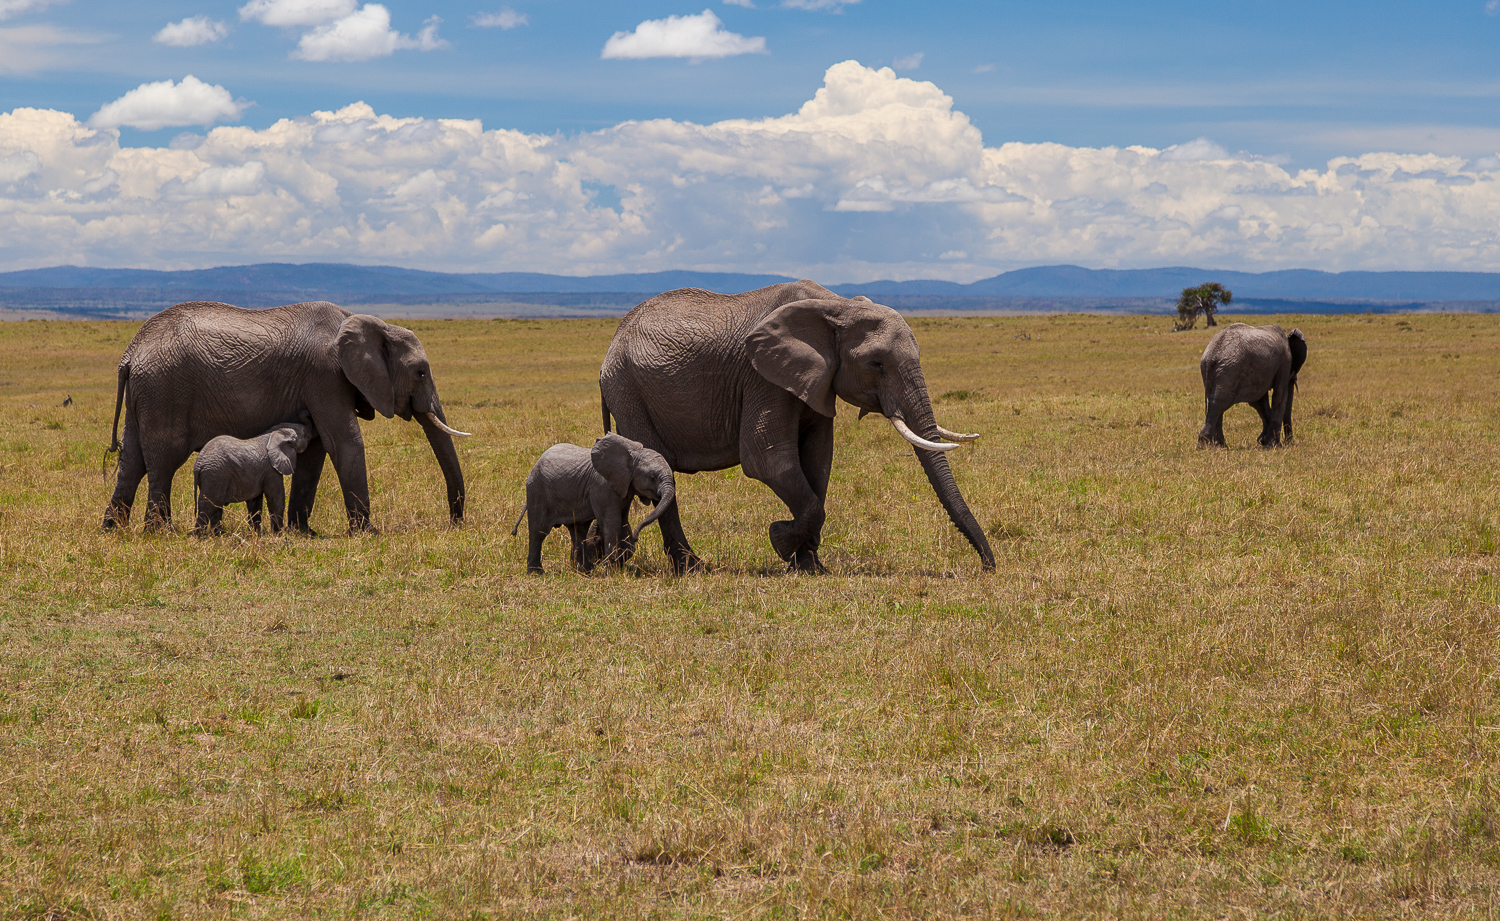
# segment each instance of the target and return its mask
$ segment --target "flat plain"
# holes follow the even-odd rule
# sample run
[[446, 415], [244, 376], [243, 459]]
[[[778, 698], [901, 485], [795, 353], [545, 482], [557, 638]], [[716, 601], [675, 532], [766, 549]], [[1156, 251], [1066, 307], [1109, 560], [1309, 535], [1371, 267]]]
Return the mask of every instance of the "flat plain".
[[190, 537], [191, 470], [176, 478], [177, 534], [140, 533], [141, 496], [130, 532], [100, 532], [116, 364], [135, 324], [31, 321], [0, 324], [0, 918], [965, 917], [1163, 918], [1496, 917], [1500, 893], [1500, 317], [1426, 315], [1269, 318], [1307, 334], [1293, 447], [1261, 451], [1253, 409], [1229, 412], [1226, 450], [1196, 450], [1203, 405], [1197, 362], [1209, 332], [1170, 333], [1170, 317], [992, 317], [913, 320], [941, 424], [985, 436], [949, 457], [998, 558], [991, 575], [945, 518], [909, 448], [881, 421], [841, 407], [821, 577], [786, 576], [765, 535], [783, 510], [768, 490], [735, 470], [679, 477], [683, 522], [711, 573], [672, 578], [653, 530], [627, 570], [590, 576], [568, 570], [563, 532], [548, 540], [545, 577], [524, 575], [525, 536], [511, 537], [528, 467], [546, 446], [599, 434], [597, 368], [615, 324], [601, 320], [411, 321], [430, 355], [451, 423], [476, 435], [461, 444], [471, 512], [461, 529], [448, 526], [440, 476], [417, 426], [392, 419], [365, 424], [378, 535], [344, 537], [335, 477], [326, 475], [313, 524], [325, 536], [253, 536], [237, 511], [220, 539]]

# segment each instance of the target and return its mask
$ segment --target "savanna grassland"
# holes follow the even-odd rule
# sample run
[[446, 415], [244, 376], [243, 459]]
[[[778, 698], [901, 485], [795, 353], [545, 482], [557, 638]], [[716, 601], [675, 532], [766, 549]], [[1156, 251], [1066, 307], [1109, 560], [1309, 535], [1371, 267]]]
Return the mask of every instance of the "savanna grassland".
[[[114, 403], [115, 366], [133, 324], [18, 321], [0, 327], [0, 918], [911, 917], [1496, 917], [1500, 891], [1500, 316], [1281, 317], [1307, 334], [1294, 448], [1260, 451], [1254, 410], [1237, 406], [1225, 420], [1229, 450], [1196, 450], [1203, 398], [1196, 365], [1208, 332], [1170, 333], [1170, 317], [914, 319], [941, 424], [985, 438], [950, 455], [961, 486], [994, 545], [999, 568], [989, 576], [940, 508], [909, 449], [881, 420], [840, 412], [821, 578], [783, 575], [765, 528], [785, 513], [768, 489], [732, 471], [680, 477], [682, 519], [710, 574], [670, 577], [653, 529], [631, 569], [591, 577], [567, 570], [564, 533], [548, 540], [545, 577], [524, 575], [525, 536], [510, 536], [531, 461], [554, 441], [590, 442], [600, 429], [596, 374], [612, 321], [416, 321], [452, 423], [476, 436], [461, 443], [471, 514], [461, 530], [448, 527], [440, 476], [417, 426], [397, 420], [366, 423], [377, 535], [344, 537], [335, 477], [325, 476], [311, 537], [254, 537], [236, 510], [222, 539], [139, 532], [104, 534], [98, 526], [113, 481], [99, 473]], [[178, 528], [190, 521], [190, 470], [176, 481]]]

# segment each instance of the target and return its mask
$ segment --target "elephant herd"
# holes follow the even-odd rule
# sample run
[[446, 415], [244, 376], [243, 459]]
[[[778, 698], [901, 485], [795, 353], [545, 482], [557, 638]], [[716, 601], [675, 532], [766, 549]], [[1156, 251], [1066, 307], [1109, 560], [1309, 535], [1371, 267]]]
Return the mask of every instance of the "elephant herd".
[[[528, 570], [541, 571], [541, 542], [554, 527], [567, 527], [573, 539], [573, 560], [582, 567], [628, 555], [640, 530], [629, 528], [629, 504], [638, 497], [656, 506], [641, 527], [657, 522], [674, 573], [701, 568], [679, 518], [674, 474], [734, 468], [768, 485], [792, 515], [768, 528], [772, 548], [796, 572], [822, 572], [819, 550], [833, 455], [835, 399], [884, 417], [911, 445], [941, 505], [990, 571], [995, 560], [987, 538], [956, 484], [945, 453], [980, 436], [953, 432], [936, 423], [913, 332], [897, 312], [863, 297], [844, 298], [806, 279], [730, 296], [693, 288], [665, 292], [636, 306], [622, 320], [604, 356], [599, 377], [603, 435], [593, 448], [557, 445], [545, 452], [527, 479]], [[464, 478], [447, 421], [422, 344], [411, 331], [321, 301], [253, 311], [213, 302], [189, 302], [162, 311], [144, 322], [119, 361], [115, 429], [125, 408], [123, 441], [112, 433], [110, 450], [120, 452], [116, 484], [102, 523], [107, 530], [127, 525], [141, 479], [147, 479], [146, 527], [170, 527], [172, 477], [194, 451], [199, 530], [217, 530], [224, 503], [248, 501], [257, 527], [262, 494], [271, 503], [272, 525], [306, 532], [325, 461], [333, 460], [351, 531], [372, 530], [361, 419], [398, 416], [421, 425], [445, 479], [450, 517], [460, 522], [465, 510]], [[1301, 333], [1235, 323], [1215, 335], [1202, 356], [1206, 417], [1199, 445], [1223, 445], [1222, 414], [1234, 402], [1250, 402], [1262, 416], [1264, 447], [1290, 440], [1292, 394], [1307, 348]], [[280, 476], [292, 474], [290, 495], [283, 499]]]

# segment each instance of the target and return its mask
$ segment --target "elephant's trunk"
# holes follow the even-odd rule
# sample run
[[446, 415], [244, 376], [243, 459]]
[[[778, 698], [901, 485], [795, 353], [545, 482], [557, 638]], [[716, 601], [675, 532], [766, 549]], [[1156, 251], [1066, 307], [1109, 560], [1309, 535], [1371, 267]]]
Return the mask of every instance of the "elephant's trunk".
[[[950, 520], [964, 535], [979, 554], [983, 571], [993, 571], [995, 566], [993, 553], [982, 528], [964, 500], [945, 455], [941, 450], [927, 450], [917, 446], [915, 453]], [[925, 440], [932, 441], [948, 433], [937, 426], [920, 366], [914, 363], [902, 372], [905, 388], [899, 399], [902, 408], [897, 414], [885, 413], [894, 419], [898, 415]]]
[[417, 420], [422, 427], [445, 479], [451, 520], [456, 523], [463, 521], [465, 505], [465, 483], [455, 447], [440, 406], [436, 412], [416, 415]]
[[669, 507], [675, 500], [675, 480], [672, 472], [669, 468], [658, 479], [658, 499], [653, 510], [642, 521], [633, 534], [633, 539], [638, 541], [640, 533], [648, 526], [656, 521]]

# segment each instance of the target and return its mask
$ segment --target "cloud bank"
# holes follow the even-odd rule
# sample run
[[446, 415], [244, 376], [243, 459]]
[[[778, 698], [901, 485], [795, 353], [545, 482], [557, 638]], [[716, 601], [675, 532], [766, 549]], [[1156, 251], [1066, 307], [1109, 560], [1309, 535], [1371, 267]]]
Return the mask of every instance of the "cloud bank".
[[1321, 169], [1296, 171], [1198, 139], [1166, 150], [1022, 143], [987, 146], [980, 132], [937, 86], [848, 61], [831, 67], [814, 97], [790, 115], [701, 125], [671, 120], [632, 122], [573, 137], [484, 128], [478, 121], [390, 117], [361, 104], [278, 122], [263, 130], [228, 125], [157, 148], [122, 148], [102, 109], [93, 127], [64, 112], [24, 108], [0, 115], [0, 269], [73, 264], [176, 268], [277, 260], [388, 263], [443, 270], [526, 270], [578, 274], [686, 268], [783, 272], [834, 282], [882, 277], [978, 278], [1017, 266], [1068, 262], [1108, 268], [1193, 264], [1236, 269], [1450, 269], [1500, 271], [1500, 159], [1378, 153], [1336, 158]]

